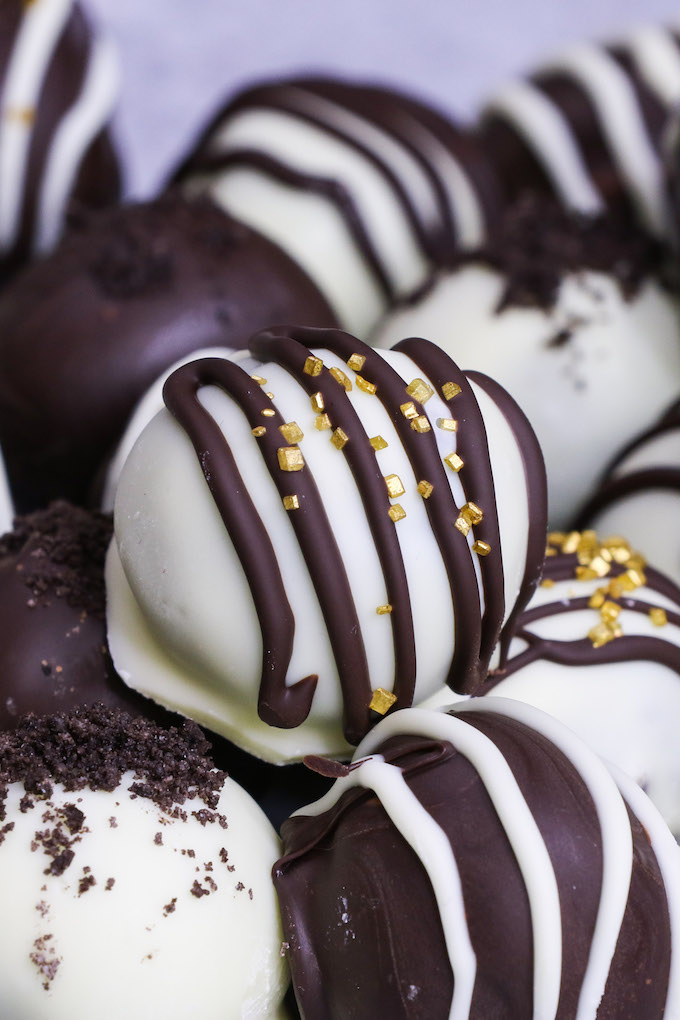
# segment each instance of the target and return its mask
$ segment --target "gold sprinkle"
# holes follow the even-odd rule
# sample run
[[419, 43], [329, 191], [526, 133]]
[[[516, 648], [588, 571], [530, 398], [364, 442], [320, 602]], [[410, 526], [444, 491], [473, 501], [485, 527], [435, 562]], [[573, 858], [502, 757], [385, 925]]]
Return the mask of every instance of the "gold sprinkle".
[[274, 399], [274, 395], [273, 392], [266, 392], [266, 394], [265, 394], [268, 398], [268, 399], [272, 400]]
[[418, 493], [425, 499], [429, 498], [433, 491], [433, 485], [426, 480], [421, 480], [418, 484], [417, 489]]
[[318, 391], [310, 397], [310, 401], [311, 405], [313, 411], [320, 413], [324, 411], [325, 405], [323, 395], [320, 391]]
[[608, 592], [613, 598], [620, 598], [624, 595], [626, 588], [623, 577], [619, 576], [620, 577], [613, 578], [609, 581]]
[[667, 614], [665, 610], [659, 607], [652, 607], [649, 612], [649, 616], [651, 621], [654, 626], [659, 627], [666, 625], [668, 621], [667, 618]]
[[600, 588], [589, 598], [588, 606], [593, 609], [600, 609], [604, 605], [607, 592], [607, 588]]
[[577, 550], [581, 541], [581, 533], [577, 531], [574, 531], [566, 535], [562, 543], [562, 552], [566, 554], [575, 553]]
[[623, 582], [627, 590], [631, 591], [638, 587], [645, 585], [646, 581], [646, 577], [642, 571], [636, 568], [627, 570], [623, 577]]
[[385, 477], [385, 481], [390, 498], [396, 498], [404, 494], [405, 490], [401, 480], [397, 474], [391, 474], [386, 476]]
[[6, 120], [21, 123], [27, 125], [33, 124], [35, 120], [35, 109], [27, 107], [25, 108], [18, 107], [14, 108], [6, 108], [4, 112], [4, 116]]
[[436, 420], [437, 427], [443, 430], [448, 431], [457, 432], [458, 424], [457, 420], [450, 418], [441, 418], [441, 417]]
[[257, 438], [262, 437], [266, 432], [266, 428], [263, 426], [259, 426], [252, 429], [252, 435]]
[[415, 378], [406, 388], [406, 393], [417, 401], [422, 404], [426, 403], [432, 396], [434, 392], [432, 388], [421, 378]]
[[424, 415], [420, 415], [415, 418], [411, 419], [411, 428], [419, 434], [423, 434], [429, 432], [431, 428], [428, 418]]
[[388, 447], [388, 443], [384, 439], [382, 436], [378, 435], [371, 438], [370, 442], [373, 448], [376, 452], [384, 449]]
[[549, 578], [544, 578], [541, 582], [541, 587], [546, 588], [550, 588], [554, 587], [555, 583], [553, 579]]
[[614, 627], [610, 626], [606, 623], [602, 622], [588, 632], [588, 637], [595, 648], [602, 647], [616, 638], [621, 636], [622, 632], [620, 627]]
[[336, 367], [331, 367], [329, 370], [332, 377], [348, 392], [352, 390], [352, 384], [348, 376], [340, 369]]
[[300, 471], [304, 466], [304, 461], [302, 453], [298, 447], [292, 446], [287, 447], [282, 447], [277, 450], [279, 466], [283, 471], [290, 472]]
[[444, 458], [445, 463], [456, 473], [460, 471], [464, 464], [463, 460], [459, 456], [457, 453], [453, 452]]
[[621, 536], [608, 536], [601, 545], [605, 548], [608, 549], [615, 563], [623, 565], [628, 562], [633, 554], [630, 545], [626, 539]]
[[455, 522], [455, 527], [465, 536], [467, 536], [470, 530], [471, 526], [469, 522], [463, 517], [459, 516]]
[[291, 445], [297, 444], [304, 438], [304, 434], [296, 422], [293, 421], [279, 426], [279, 430], [282, 434], [285, 440]]
[[567, 537], [566, 533], [558, 531], [553, 531], [548, 533], [547, 540], [548, 544], [561, 546], [563, 544]]
[[266, 417], [272, 417], [276, 414], [275, 413], [274, 409], [270, 408], [266, 408], [262, 410], [261, 414]]
[[375, 612], [379, 615], [388, 615], [392, 613], [392, 608], [391, 604], [385, 604], [377, 607]]
[[356, 372], [360, 372], [363, 367], [367, 357], [358, 354], [354, 352], [346, 362], [349, 368]]
[[389, 509], [388, 513], [391, 520], [395, 523], [405, 518], [406, 517], [406, 513], [403, 509], [399, 503], [392, 505]]
[[251, 377], [256, 383], [261, 386], [266, 385], [267, 381], [266, 379], [256, 374], [252, 374]]
[[453, 382], [448, 382], [443, 384], [442, 389], [442, 394], [447, 401], [456, 397], [461, 391], [461, 387], [457, 384]]
[[592, 568], [584, 566], [577, 566], [575, 573], [576, 578], [581, 581], [596, 580], [599, 576]]
[[337, 450], [341, 450], [348, 441], [348, 437], [344, 431], [339, 427], [333, 431], [331, 438], [331, 442]]
[[313, 356], [311, 356], [306, 358], [303, 368], [303, 372], [313, 377], [319, 376], [323, 368], [323, 364], [322, 360]]
[[603, 604], [600, 610], [601, 620], [606, 623], [612, 623], [619, 617], [621, 610], [621, 606], [616, 603], [609, 600], [606, 600]]
[[295, 494], [292, 495], [284, 496], [283, 501], [284, 508], [288, 511], [296, 510], [299, 509], [299, 503], [298, 496]]
[[385, 715], [396, 701], [396, 695], [381, 688], [377, 688], [373, 693], [372, 698], [369, 704], [369, 709], [381, 715]]
[[316, 416], [314, 424], [316, 429], [320, 431], [326, 430], [331, 428], [331, 422], [328, 414], [324, 413]]
[[473, 543], [472, 547], [472, 551], [476, 553], [481, 556], [487, 556], [491, 551], [491, 547], [488, 543], [478, 540]]
[[403, 416], [410, 420], [418, 417], [418, 412], [416, 408], [414, 403], [411, 401], [400, 405], [400, 409]]
[[477, 505], [472, 502], [467, 502], [460, 510], [461, 515], [464, 519], [468, 520], [471, 525], [477, 525], [483, 520], [483, 512]]
[[371, 395], [375, 394], [377, 390], [377, 386], [375, 384], [370, 382], [358, 374], [355, 379], [356, 384], [359, 389]]
[[610, 570], [610, 565], [603, 556], [598, 555], [589, 560], [589, 568], [594, 571], [597, 577], [605, 577]]

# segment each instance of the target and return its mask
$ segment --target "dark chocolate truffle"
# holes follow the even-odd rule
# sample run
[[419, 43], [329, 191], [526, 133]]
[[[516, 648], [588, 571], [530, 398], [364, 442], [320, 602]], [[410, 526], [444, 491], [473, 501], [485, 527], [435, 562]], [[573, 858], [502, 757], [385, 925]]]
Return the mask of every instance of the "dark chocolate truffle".
[[678, 849], [668, 828], [640, 789], [620, 772], [613, 772], [568, 729], [532, 707], [504, 699], [475, 699], [446, 713], [410, 708], [385, 719], [359, 747], [355, 759], [325, 798], [298, 812], [283, 825], [284, 855], [273, 870], [283, 918], [285, 944], [300, 1010], [306, 1020], [373, 1020], [380, 1015], [395, 1020], [470, 1020], [586, 1017], [599, 1020], [659, 1020], [676, 1014], [680, 1001], [677, 943], [680, 915]]
[[3, 0], [0, 10], [0, 281], [34, 256], [50, 250], [60, 237], [69, 203], [96, 208], [117, 201], [120, 189], [119, 163], [109, 135], [109, 122], [119, 89], [119, 71], [117, 58], [110, 41], [94, 32], [80, 4], [69, 0], [41, 0], [37, 3]]
[[32, 508], [59, 496], [81, 503], [97, 469], [118, 438], [137, 399], [167, 366], [196, 349], [208, 347], [241, 348], [255, 329], [284, 320], [325, 326], [334, 321], [325, 301], [305, 274], [274, 244], [229, 217], [207, 200], [191, 202], [175, 196], [158, 201], [108, 210], [89, 217], [65, 239], [51, 257], [27, 269], [0, 297], [0, 440], [19, 509]]
[[479, 244], [486, 235], [500, 205], [500, 191], [492, 164], [471, 134], [425, 103], [388, 88], [327, 78], [300, 77], [259, 84], [236, 95], [217, 113], [173, 178], [190, 193], [207, 191], [230, 212], [265, 233], [293, 255], [325, 292], [344, 328], [360, 335], [370, 328], [396, 297], [418, 286], [432, 265], [444, 263], [459, 248]]

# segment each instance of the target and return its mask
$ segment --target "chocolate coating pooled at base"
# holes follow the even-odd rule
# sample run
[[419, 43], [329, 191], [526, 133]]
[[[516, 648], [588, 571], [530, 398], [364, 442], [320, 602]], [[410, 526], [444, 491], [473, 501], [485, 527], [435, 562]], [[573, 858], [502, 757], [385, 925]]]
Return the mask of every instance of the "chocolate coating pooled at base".
[[188, 201], [175, 195], [154, 202], [121, 207], [88, 217], [65, 238], [53, 255], [25, 271], [0, 295], [0, 439], [18, 509], [31, 509], [57, 497], [82, 502], [102, 461], [114, 446], [137, 399], [166, 367], [195, 349], [216, 346], [240, 349], [254, 330], [278, 321], [297, 320], [315, 326], [335, 323], [326, 302], [302, 270], [272, 243], [231, 218], [207, 200]]

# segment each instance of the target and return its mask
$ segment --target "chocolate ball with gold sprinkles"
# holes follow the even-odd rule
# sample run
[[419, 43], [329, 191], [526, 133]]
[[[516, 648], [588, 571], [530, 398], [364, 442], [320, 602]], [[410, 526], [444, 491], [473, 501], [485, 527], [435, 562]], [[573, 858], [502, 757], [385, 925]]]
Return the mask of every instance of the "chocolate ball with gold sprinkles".
[[253, 336], [246, 357], [204, 360], [184, 365], [165, 383], [165, 407], [145, 428], [128, 456], [118, 486], [114, 513], [115, 535], [107, 562], [108, 634], [116, 669], [131, 686], [271, 762], [292, 761], [311, 753], [347, 754], [381, 715], [439, 694], [446, 685], [466, 694], [485, 678], [501, 635], [535, 588], [544, 552], [546, 512], [545, 476], [538, 444], [522, 412], [500, 386], [480, 374], [463, 374], [443, 351], [424, 340], [406, 340], [393, 351], [379, 352], [343, 332], [282, 326]]
[[394, 713], [373, 728], [327, 796], [295, 813], [282, 827], [284, 854], [273, 869], [294, 987], [304, 1020], [371, 1020], [382, 1015], [399, 1020], [486, 1020], [497, 1018], [668, 1020], [680, 1011], [680, 850], [654, 805], [627, 776], [604, 762], [564, 724], [528, 705], [502, 698], [474, 698], [445, 712], [414, 708]]
[[680, 836], [680, 747], [676, 736], [680, 710], [680, 587], [653, 567], [620, 536], [601, 540], [591, 531], [550, 534], [542, 582], [525, 610], [517, 619], [505, 663], [490, 675], [486, 688], [489, 694], [529, 702], [561, 719], [607, 760], [619, 765], [645, 789], [674, 832]]
[[24, 721], [15, 732], [0, 734], [0, 909], [5, 920], [0, 937], [0, 978], [3, 1015], [14, 1020], [110, 1020], [159, 1016], [175, 1020], [197, 1015], [206, 1020], [273, 1020], [282, 1016], [281, 1002], [289, 980], [282, 957], [280, 921], [269, 871], [279, 852], [278, 837], [254, 801], [207, 757], [208, 745], [198, 727], [186, 722], [183, 730], [159, 728], [152, 722], [100, 707]]
[[677, 397], [680, 386], [680, 319], [677, 299], [659, 282], [660, 250], [642, 234], [612, 219], [572, 216], [551, 203], [529, 199], [510, 209], [494, 244], [460, 257], [456, 267], [433, 278], [430, 286], [390, 312], [371, 338], [378, 347], [387, 347], [407, 335], [424, 335], [435, 341], [460, 363], [493, 375], [519, 402], [534, 427], [544, 454], [549, 486], [549, 515], [552, 527], [567, 527], [616, 452], [657, 418]]

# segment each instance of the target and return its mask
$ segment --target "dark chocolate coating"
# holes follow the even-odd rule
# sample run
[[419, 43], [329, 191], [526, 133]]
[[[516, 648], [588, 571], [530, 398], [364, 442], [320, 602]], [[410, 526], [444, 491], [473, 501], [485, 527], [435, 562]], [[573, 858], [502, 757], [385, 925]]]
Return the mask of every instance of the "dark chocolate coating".
[[[273, 869], [298, 1005], [304, 1020], [372, 1020], [381, 1015], [396, 1020], [447, 1020], [453, 991], [453, 977], [440, 919], [440, 909], [421, 859], [398, 832], [374, 791], [356, 788], [344, 793], [336, 805], [318, 816], [297, 815], [283, 824], [284, 855]], [[376, 752], [400, 767], [408, 787], [443, 830], [452, 848], [461, 878], [466, 920], [477, 963], [469, 1020], [523, 1020], [533, 1015], [533, 931], [526, 886], [504, 829], [477, 770], [450, 742], [399, 734], [382, 743]], [[464, 713], [458, 717], [491, 739], [508, 763], [545, 842], [559, 891], [562, 932], [562, 977], [557, 1020], [574, 1017], [600, 900], [603, 869], [601, 829], [587, 786], [568, 758], [540, 733], [500, 713]], [[671, 935], [665, 887], [646, 832], [632, 814], [633, 870], [627, 905], [597, 1020], [662, 1020], [669, 972]]]
[[69, 234], [52, 256], [28, 269], [0, 296], [0, 442], [19, 509], [36, 507], [57, 496], [84, 501], [95, 472], [120, 435], [135, 403], [166, 367], [198, 348], [216, 346], [240, 349], [254, 330], [278, 321], [299, 321], [317, 325], [334, 325], [330, 309], [308, 277], [277, 246], [226, 215], [207, 200], [189, 201], [176, 196], [99, 213]]
[[[55, 135], [65, 116], [81, 94], [93, 49], [93, 30], [80, 4], [75, 2], [46, 65], [44, 78], [33, 116], [33, 128], [23, 182], [19, 231], [7, 250], [0, 251], [0, 282], [4, 281], [35, 256], [34, 245], [39, 194], [46, 170], [46, 164]], [[121, 190], [121, 174], [118, 156], [106, 124], [82, 153], [73, 152], [76, 169], [67, 202], [74, 208], [98, 208], [113, 204], [119, 199]], [[0, 5], [0, 88], [1, 92], [15, 44], [23, 13], [29, 5], [23, 0], [4, 0]]]

